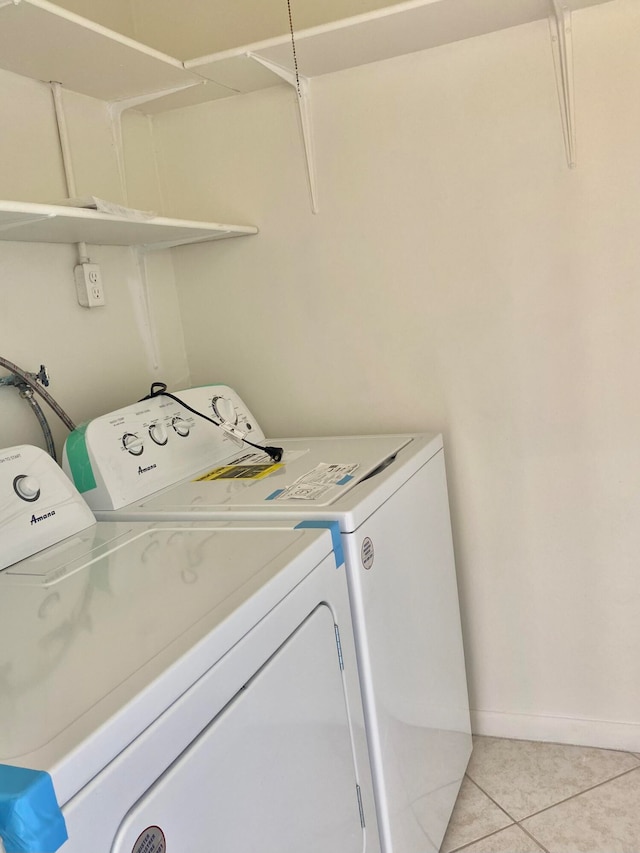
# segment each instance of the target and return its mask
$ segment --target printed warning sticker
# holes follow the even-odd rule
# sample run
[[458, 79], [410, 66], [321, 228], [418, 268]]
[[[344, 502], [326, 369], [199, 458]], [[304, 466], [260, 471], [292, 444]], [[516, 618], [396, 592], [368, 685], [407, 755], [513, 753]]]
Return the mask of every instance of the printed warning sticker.
[[358, 464], [337, 464], [319, 463], [316, 467], [300, 477], [291, 485], [271, 495], [266, 499], [279, 501], [294, 500], [316, 500], [321, 497], [333, 487], [345, 485], [353, 479], [353, 475], [359, 466]]
[[214, 481], [212, 480], [245, 479], [257, 480], [263, 478], [283, 467], [282, 463], [270, 463], [268, 464], [239, 465], [235, 464], [216, 468], [197, 478], [192, 482]]
[[296, 480], [296, 483], [311, 483], [330, 486], [341, 483], [345, 478], [352, 479], [354, 472], [358, 469], [358, 464], [337, 464], [319, 463], [315, 468]]
[[332, 486], [309, 483], [294, 483], [294, 484], [282, 490], [275, 498], [275, 500], [316, 500], [325, 494]]
[[193, 480], [192, 482], [201, 482], [222, 479], [248, 479], [257, 480], [268, 476], [285, 465], [296, 460], [305, 454], [309, 450], [295, 451], [285, 451], [283, 459], [280, 463], [274, 463], [267, 454], [258, 450], [247, 452], [230, 459], [227, 464], [211, 470]]

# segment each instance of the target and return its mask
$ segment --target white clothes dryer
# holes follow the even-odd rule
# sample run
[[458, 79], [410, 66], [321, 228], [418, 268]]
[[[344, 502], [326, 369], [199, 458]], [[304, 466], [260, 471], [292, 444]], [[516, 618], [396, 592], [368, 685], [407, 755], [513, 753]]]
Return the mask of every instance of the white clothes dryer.
[[[470, 722], [442, 439], [440, 435], [394, 435], [270, 440], [285, 452], [278, 464], [255, 447], [266, 440], [256, 420], [239, 396], [226, 385], [186, 389], [175, 397], [157, 396], [91, 421], [68, 437], [63, 463], [99, 518], [174, 520], [251, 519], [270, 524], [286, 518], [309, 525], [330, 526], [345, 557], [381, 843], [385, 853], [434, 853], [439, 849], [471, 752]], [[198, 412], [210, 416], [220, 428], [196, 416]]]
[[22, 446], [0, 451], [0, 793], [0, 848], [9, 853], [193, 853], [312, 853], [380, 853], [344, 566], [328, 531], [251, 523], [145, 523], [97, 522], [66, 476], [42, 450]]

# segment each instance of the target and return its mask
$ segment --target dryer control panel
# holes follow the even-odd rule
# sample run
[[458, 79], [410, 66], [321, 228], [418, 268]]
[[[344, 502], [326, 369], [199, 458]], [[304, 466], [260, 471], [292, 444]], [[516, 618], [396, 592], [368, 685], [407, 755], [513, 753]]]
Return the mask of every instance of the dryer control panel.
[[[258, 444], [264, 441], [264, 435], [250, 411], [233, 389], [225, 385], [210, 385], [174, 392], [172, 396], [159, 395], [99, 417], [76, 429], [66, 440], [62, 465], [93, 510], [119, 509], [175, 483], [203, 468], [222, 461], [237, 453], [244, 446], [243, 437]], [[202, 413], [209, 421], [195, 413]]]
[[24, 445], [0, 450], [0, 535], [2, 543], [0, 554], [0, 571], [5, 568], [95, 524], [95, 518], [87, 505], [64, 473], [49, 455], [37, 447]]

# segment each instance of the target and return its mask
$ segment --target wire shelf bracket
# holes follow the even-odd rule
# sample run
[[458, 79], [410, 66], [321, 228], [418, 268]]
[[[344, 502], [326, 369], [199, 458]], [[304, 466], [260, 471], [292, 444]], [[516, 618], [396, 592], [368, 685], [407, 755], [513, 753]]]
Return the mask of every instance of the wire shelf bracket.
[[246, 55], [279, 77], [293, 88], [296, 94], [300, 127], [304, 149], [311, 205], [311, 209], [314, 214], [318, 213], [317, 194], [317, 185], [313, 139], [311, 100], [311, 82], [309, 78], [296, 73], [253, 52], [248, 52]]
[[569, 168], [576, 169], [576, 140], [575, 117], [572, 31], [571, 9], [560, 0], [550, 0], [551, 6], [549, 20], [551, 43], [562, 122], [566, 155]]

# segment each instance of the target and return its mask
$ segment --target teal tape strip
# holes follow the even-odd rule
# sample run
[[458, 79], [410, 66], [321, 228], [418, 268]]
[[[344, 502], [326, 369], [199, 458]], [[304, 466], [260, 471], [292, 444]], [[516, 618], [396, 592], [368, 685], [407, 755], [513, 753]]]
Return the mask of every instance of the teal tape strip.
[[51, 776], [46, 772], [5, 765], [0, 765], [0, 833], [7, 853], [53, 853], [59, 849], [68, 838], [65, 821], [57, 801]]
[[295, 526], [295, 529], [302, 529], [307, 528], [316, 529], [320, 528], [329, 529], [332, 537], [333, 548], [336, 564], [336, 568], [340, 568], [344, 563], [344, 554], [340, 530], [339, 523], [335, 521], [307, 520], [301, 522]]
[[89, 424], [87, 423], [78, 427], [67, 437], [66, 444], [66, 452], [74, 483], [79, 492], [85, 492], [96, 488], [96, 481], [89, 457], [85, 437], [86, 430]]
[[277, 489], [265, 498], [265, 500], [273, 500], [283, 493], [284, 489]]
[[340, 485], [345, 485], [354, 478], [353, 477], [352, 475], [346, 475], [335, 484]]

